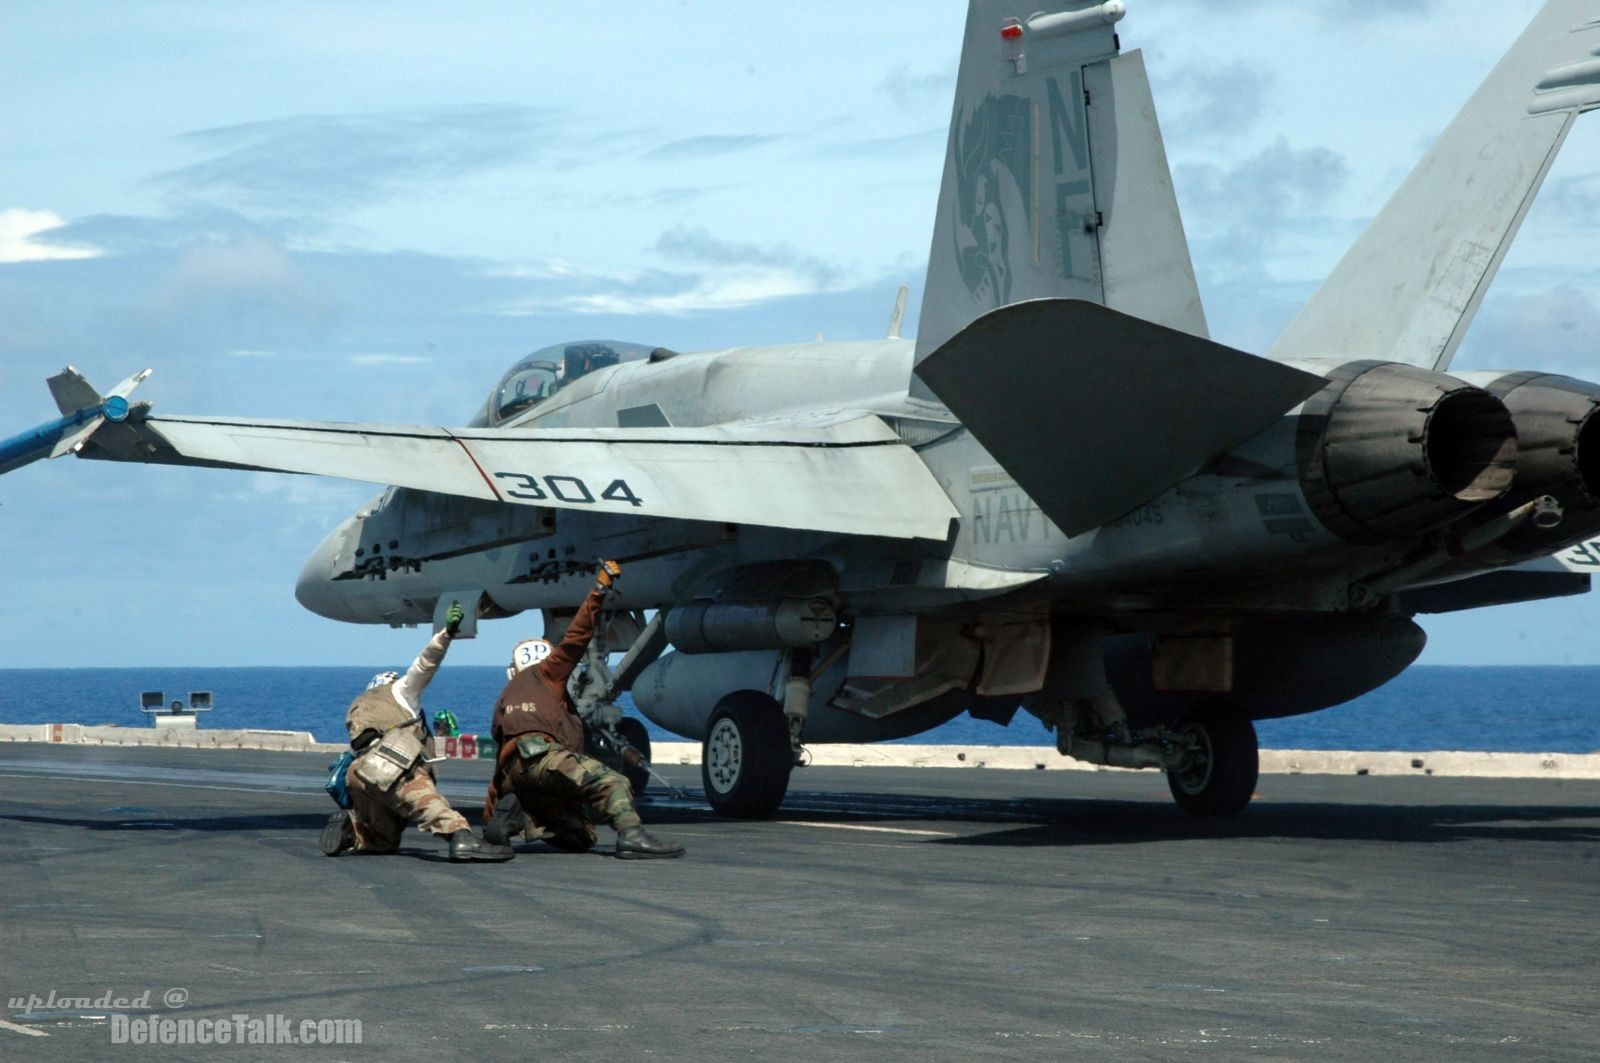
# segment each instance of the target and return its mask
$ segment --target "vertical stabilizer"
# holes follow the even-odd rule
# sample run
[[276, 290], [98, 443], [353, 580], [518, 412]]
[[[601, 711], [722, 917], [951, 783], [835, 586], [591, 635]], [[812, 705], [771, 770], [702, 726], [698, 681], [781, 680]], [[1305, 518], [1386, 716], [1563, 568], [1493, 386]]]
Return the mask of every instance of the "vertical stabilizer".
[[1392, 360], [1439, 371], [1447, 368], [1577, 115], [1600, 105], [1600, 4], [1593, 0], [1550, 0], [1270, 350], [1273, 358], [1329, 357]]
[[1202, 339], [1209, 336], [1142, 53], [1134, 51], [1105, 63], [1085, 67], [1094, 193], [1101, 226], [1099, 230], [1104, 306]]
[[[1119, 57], [1115, 26], [1126, 10], [1120, 0], [1095, 3], [1029, 0], [971, 0], [916, 346], [918, 362], [978, 317], [1001, 306], [1039, 298], [1072, 298], [1104, 305], [1179, 330], [1204, 337], [1205, 324], [1142, 59], [1137, 53]], [[929, 397], [919, 381], [912, 392]]]

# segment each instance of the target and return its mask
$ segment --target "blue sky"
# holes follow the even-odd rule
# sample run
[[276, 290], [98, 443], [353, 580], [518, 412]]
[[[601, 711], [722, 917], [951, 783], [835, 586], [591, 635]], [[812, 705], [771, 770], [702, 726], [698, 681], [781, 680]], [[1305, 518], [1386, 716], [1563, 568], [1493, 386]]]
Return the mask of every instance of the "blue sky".
[[[517, 355], [559, 340], [601, 336], [694, 350], [726, 344], [881, 336], [900, 283], [920, 296], [964, 14], [961, 0], [787, 5], [685, 1], [605, 9], [575, 4], [13, 4], [0, 56], [0, 434], [55, 415], [42, 380], [70, 361], [103, 387], [146, 365], [157, 371], [138, 393], [167, 412], [457, 424]], [[1216, 339], [1262, 352], [1539, 6], [1532, 0], [1130, 0], [1123, 47], [1145, 49], [1207, 310]], [[0, 478], [0, 554], [5, 563], [3, 666], [403, 663], [418, 634], [335, 624], [302, 612], [291, 593], [304, 554], [375, 488], [309, 478], [106, 465], [64, 458]], [[1458, 368], [1545, 368], [1600, 379], [1595, 240], [1600, 223], [1600, 117], [1580, 122], [1456, 362]], [[1600, 663], [1595, 608], [1589, 598], [1428, 620], [1431, 663]], [[533, 621], [497, 623], [453, 659], [494, 664]]]

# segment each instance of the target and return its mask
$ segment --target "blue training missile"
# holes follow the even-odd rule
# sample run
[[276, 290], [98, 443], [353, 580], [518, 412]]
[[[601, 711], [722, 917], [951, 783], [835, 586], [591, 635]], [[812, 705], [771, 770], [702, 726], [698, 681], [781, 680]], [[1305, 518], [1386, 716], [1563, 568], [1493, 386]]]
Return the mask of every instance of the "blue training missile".
[[148, 369], [126, 379], [105, 396], [99, 395], [76, 369], [69, 366], [63, 373], [49, 379], [49, 386], [64, 416], [0, 441], [0, 475], [44, 458], [53, 458], [76, 449], [105, 422], [122, 422], [128, 418], [131, 408], [127, 395], [152, 372]]

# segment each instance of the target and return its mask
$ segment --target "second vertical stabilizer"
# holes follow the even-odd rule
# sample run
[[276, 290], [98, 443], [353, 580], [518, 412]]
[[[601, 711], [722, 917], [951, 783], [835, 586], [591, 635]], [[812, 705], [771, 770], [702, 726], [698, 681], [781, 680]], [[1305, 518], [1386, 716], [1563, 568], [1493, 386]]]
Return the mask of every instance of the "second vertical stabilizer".
[[1578, 113], [1600, 106], [1600, 4], [1597, 0], [1550, 0], [1274, 345], [1269, 356], [1279, 360], [1314, 357], [1390, 360], [1441, 371], [1447, 368]]

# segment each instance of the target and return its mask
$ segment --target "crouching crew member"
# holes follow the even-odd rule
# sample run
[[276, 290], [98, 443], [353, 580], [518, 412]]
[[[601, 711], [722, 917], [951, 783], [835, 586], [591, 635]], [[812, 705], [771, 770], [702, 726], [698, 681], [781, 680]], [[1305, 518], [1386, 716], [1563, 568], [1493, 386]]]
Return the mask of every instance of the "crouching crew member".
[[500, 749], [486, 804], [485, 838], [499, 844], [519, 832], [545, 839], [561, 849], [584, 852], [596, 843], [595, 820], [611, 825], [618, 833], [615, 855], [625, 858], [661, 858], [682, 856], [684, 847], [660, 841], [645, 831], [634, 807], [632, 789], [625, 777], [583, 753], [584, 731], [567, 690], [568, 677], [583, 658], [594, 635], [603, 602], [621, 569], [614, 561], [601, 562], [596, 583], [570, 623], [559, 646], [541, 639], [524, 641], [515, 648], [506, 686], [495, 705], [491, 732]]
[[421, 695], [438, 669], [465, 615], [458, 602], [447, 613], [447, 625], [430, 640], [403, 677], [393, 672], [378, 673], [347, 710], [346, 726], [356, 758], [345, 775], [353, 809], [334, 813], [323, 829], [320, 848], [330, 857], [351, 849], [358, 853], [394, 853], [408, 823], [448, 840], [450, 861], [508, 861], [515, 853], [507, 846], [484, 843], [471, 830], [465, 818], [439, 793], [432, 763], [434, 743], [421, 710]]

